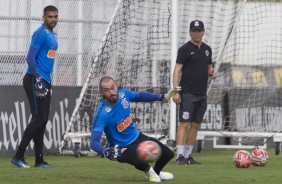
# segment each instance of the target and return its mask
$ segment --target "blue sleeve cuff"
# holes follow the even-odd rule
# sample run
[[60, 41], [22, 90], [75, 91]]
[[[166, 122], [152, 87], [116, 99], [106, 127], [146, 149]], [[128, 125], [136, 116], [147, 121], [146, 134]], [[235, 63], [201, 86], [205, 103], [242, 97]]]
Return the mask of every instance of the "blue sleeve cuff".
[[101, 144], [100, 145], [100, 140], [102, 136], [102, 133], [104, 132], [97, 131], [93, 131], [91, 134], [90, 142], [90, 146], [92, 150], [93, 150], [99, 154], [102, 154], [103, 150], [103, 148]]

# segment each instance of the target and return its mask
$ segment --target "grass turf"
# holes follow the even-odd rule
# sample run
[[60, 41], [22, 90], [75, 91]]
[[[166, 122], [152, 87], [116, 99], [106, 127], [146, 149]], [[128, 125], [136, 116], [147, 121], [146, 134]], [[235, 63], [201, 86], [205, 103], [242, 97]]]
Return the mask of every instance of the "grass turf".
[[[76, 158], [72, 156], [46, 156], [45, 158], [47, 162], [53, 165], [52, 169], [33, 168], [34, 157], [27, 157], [26, 160], [32, 168], [28, 169], [24, 169], [16, 167], [10, 163], [10, 157], [0, 157], [0, 184], [7, 184], [11, 183], [16, 184], [22, 183], [37, 184], [66, 184], [91, 183], [104, 184], [111, 183], [120, 184], [149, 183], [145, 178], [144, 173], [137, 170], [132, 166], [125, 164], [111, 161], [105, 158], [103, 159], [97, 156], [95, 157], [84, 157]], [[163, 169], [174, 174], [174, 179], [170, 181], [164, 181], [161, 183], [190, 184], [204, 184], [208, 183], [221, 184], [248, 184], [253, 183], [260, 184], [265, 184], [280, 183], [282, 180], [281, 168], [282, 162], [281, 156], [274, 155], [274, 149], [269, 149], [268, 151], [270, 158], [266, 166], [262, 167], [236, 168], [232, 162], [233, 154], [238, 150], [219, 150], [205, 151], [201, 154], [194, 153], [193, 156], [196, 160], [202, 163], [201, 165], [196, 165], [180, 166], [175, 164], [175, 158]]]

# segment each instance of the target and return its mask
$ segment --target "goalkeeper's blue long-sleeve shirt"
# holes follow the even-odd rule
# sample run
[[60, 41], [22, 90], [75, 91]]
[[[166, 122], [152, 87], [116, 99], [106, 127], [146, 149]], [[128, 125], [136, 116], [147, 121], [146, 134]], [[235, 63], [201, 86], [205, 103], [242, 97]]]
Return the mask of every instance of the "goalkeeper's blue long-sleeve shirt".
[[33, 34], [28, 54], [27, 55], [27, 60], [28, 66], [27, 73], [36, 76], [40, 75], [43, 79], [45, 79], [50, 85], [51, 83], [51, 74], [53, 70], [53, 67], [56, 55], [56, 51], [58, 47], [57, 37], [56, 33], [47, 29], [44, 23], [33, 33]]
[[91, 140], [90, 138], [91, 149], [101, 154], [103, 150], [103, 148], [100, 143], [99, 144], [103, 131], [104, 131], [109, 143], [109, 147], [113, 147], [118, 144], [118, 148], [122, 148], [130, 144], [136, 140], [140, 133], [134, 125], [132, 121], [132, 117], [130, 107], [130, 101], [137, 102], [146, 102], [159, 101], [163, 99], [163, 96], [158, 94], [143, 92], [137, 92], [131, 91], [127, 89], [119, 89], [117, 93], [118, 93], [118, 100], [117, 104], [110, 104], [106, 103], [104, 99], [100, 102], [97, 108], [95, 115], [93, 119], [94, 123], [91, 133]]

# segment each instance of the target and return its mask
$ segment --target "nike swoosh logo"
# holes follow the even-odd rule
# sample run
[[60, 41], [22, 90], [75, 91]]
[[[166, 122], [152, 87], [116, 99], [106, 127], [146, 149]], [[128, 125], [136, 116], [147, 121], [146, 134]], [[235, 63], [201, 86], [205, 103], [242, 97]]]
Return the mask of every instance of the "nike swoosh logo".
[[195, 53], [196, 52], [191, 52], [191, 55]]

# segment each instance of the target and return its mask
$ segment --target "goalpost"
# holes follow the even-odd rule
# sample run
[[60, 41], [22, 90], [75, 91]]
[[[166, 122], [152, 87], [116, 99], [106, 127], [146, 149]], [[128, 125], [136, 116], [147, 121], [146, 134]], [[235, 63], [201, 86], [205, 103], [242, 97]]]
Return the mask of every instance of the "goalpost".
[[[239, 146], [246, 145], [261, 145], [267, 141], [265, 137], [270, 138], [278, 134], [282, 129], [282, 29], [282, 0], [215, 0], [203, 1], [193, 0], [189, 1], [183, 0], [176, 1], [168, 0], [119, 0], [100, 47], [97, 51], [87, 78], [85, 82], [75, 109], [63, 137], [59, 152], [68, 149], [73, 149], [73, 143], [80, 143], [80, 149], [89, 151], [89, 139], [93, 116], [100, 99], [98, 88], [98, 82], [102, 76], [109, 75], [117, 79], [121, 86], [134, 90], [164, 93], [171, 87], [171, 73], [176, 57], [175, 50], [189, 40], [189, 23], [193, 20], [198, 19], [204, 22], [206, 31], [203, 41], [212, 47], [214, 65], [218, 72], [218, 78], [214, 81], [210, 81], [208, 91], [208, 107], [201, 127], [200, 136], [231, 137], [230, 143], [239, 142]], [[174, 113], [178, 109], [170, 108], [170, 104], [159, 102], [153, 103], [132, 103], [133, 121], [142, 132], [174, 140], [177, 122], [177, 118]]]
[[[67, 146], [72, 147], [74, 144], [66, 144], [70, 139], [72, 143], [81, 143], [81, 149], [89, 149], [89, 139], [93, 116], [97, 105], [100, 99], [98, 87], [98, 83], [101, 77], [105, 75], [109, 75], [116, 79], [121, 86], [140, 91], [149, 91], [159, 93], [164, 93], [170, 88], [169, 83], [170, 76], [169, 71], [170, 61], [166, 59], [170, 57], [170, 12], [170, 1], [124, 1], [119, 0], [113, 15], [99, 49], [94, 59], [90, 72], [81, 92], [80, 97], [67, 129], [63, 136], [62, 144], [59, 150], [60, 154]], [[169, 106], [165, 103], [132, 103], [131, 107], [133, 110], [133, 120], [136, 124], [137, 128], [144, 132], [156, 134], [162, 136], [167, 134], [169, 130]]]

